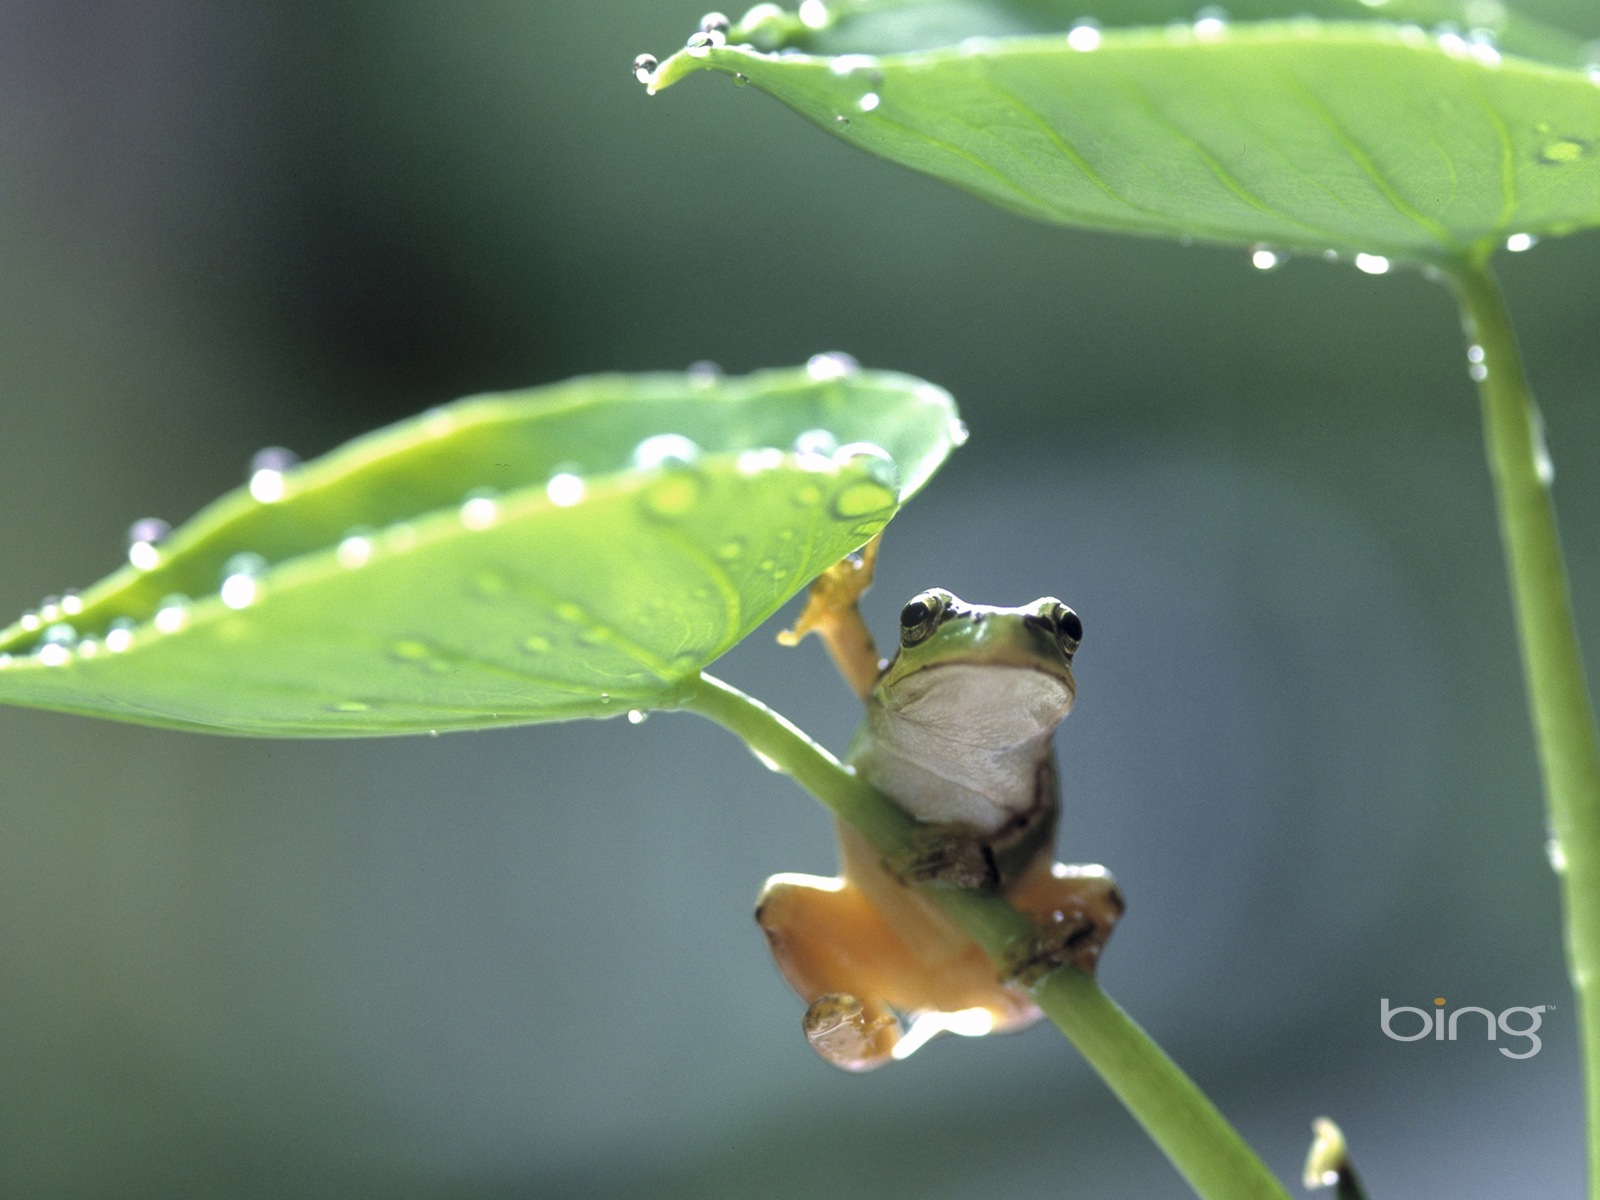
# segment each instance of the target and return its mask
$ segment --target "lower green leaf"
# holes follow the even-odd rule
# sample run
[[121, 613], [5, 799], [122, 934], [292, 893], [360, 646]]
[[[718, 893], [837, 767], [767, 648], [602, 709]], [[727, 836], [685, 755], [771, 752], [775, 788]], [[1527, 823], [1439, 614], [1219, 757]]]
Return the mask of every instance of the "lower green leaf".
[[877, 532], [962, 439], [952, 400], [939, 388], [902, 375], [860, 371], [845, 356], [817, 356], [806, 369], [726, 379], [698, 374], [593, 377], [523, 393], [468, 399], [359, 439], [317, 461], [286, 469], [267, 461], [250, 480], [162, 540], [136, 538], [128, 566], [81, 594], [49, 602], [0, 633], [0, 701], [187, 729], [269, 735], [336, 736], [402, 733], [602, 716], [675, 704], [685, 682], [752, 630], [815, 575]]

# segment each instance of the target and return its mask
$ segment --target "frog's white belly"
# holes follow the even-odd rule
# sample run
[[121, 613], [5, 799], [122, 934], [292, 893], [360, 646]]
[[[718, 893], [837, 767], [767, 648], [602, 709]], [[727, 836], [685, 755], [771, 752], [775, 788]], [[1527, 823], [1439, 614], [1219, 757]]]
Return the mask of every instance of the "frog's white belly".
[[962, 822], [990, 834], [1035, 806], [1040, 766], [1050, 755], [1052, 733], [1071, 707], [1072, 693], [1058, 677], [1045, 672], [952, 664], [921, 671], [901, 682], [891, 704], [873, 703], [846, 757], [858, 772], [922, 822]]

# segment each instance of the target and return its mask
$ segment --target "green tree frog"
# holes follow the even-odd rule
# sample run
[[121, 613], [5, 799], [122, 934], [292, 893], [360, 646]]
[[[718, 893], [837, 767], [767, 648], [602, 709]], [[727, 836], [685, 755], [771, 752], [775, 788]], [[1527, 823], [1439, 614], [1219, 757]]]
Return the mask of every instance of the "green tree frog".
[[802, 1024], [810, 1044], [829, 1062], [851, 1071], [869, 1070], [907, 1053], [934, 1031], [974, 1033], [1020, 1029], [1040, 1016], [1015, 974], [1004, 980], [981, 950], [911, 883], [932, 883], [1000, 892], [1034, 922], [1040, 934], [1033, 969], [1065, 963], [1092, 972], [1125, 902], [1105, 868], [1051, 862], [1060, 800], [1051, 738], [1076, 698], [1071, 662], [1084, 633], [1078, 616], [1054, 597], [1013, 609], [967, 604], [941, 588], [922, 592], [901, 609], [898, 652], [882, 662], [857, 604], [871, 581], [876, 540], [817, 579], [800, 620], [779, 639], [789, 646], [816, 631], [867, 710], [845, 759], [854, 769], [927, 827], [927, 837], [903, 860], [889, 861], [848, 825], [837, 823], [841, 874], [832, 878], [782, 873], [766, 881], [755, 913], [781, 971], [808, 1006]]

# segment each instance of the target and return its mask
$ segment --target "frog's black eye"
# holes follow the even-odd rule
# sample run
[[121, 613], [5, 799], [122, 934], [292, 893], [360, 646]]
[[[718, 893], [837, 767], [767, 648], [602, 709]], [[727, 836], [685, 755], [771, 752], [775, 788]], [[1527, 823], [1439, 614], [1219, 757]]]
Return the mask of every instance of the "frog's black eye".
[[1082, 623], [1075, 611], [1063, 604], [1058, 604], [1054, 614], [1054, 621], [1058, 639], [1065, 654], [1070, 658], [1075, 652], [1081, 642], [1084, 632]]
[[947, 608], [947, 596], [939, 591], [929, 591], [920, 594], [908, 602], [901, 610], [900, 619], [901, 632], [900, 639], [902, 646], [911, 647], [925, 640], [938, 626]]

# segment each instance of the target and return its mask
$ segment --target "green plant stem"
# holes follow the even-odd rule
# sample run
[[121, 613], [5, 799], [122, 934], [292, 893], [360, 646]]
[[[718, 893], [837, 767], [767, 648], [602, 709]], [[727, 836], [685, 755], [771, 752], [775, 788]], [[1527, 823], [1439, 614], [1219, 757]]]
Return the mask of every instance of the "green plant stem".
[[1557, 531], [1541, 423], [1499, 287], [1485, 259], [1458, 268], [1449, 275], [1463, 313], [1463, 327], [1482, 371], [1478, 384], [1488, 456], [1494, 481], [1524, 669], [1554, 848], [1566, 862], [1562, 877], [1567, 957], [1578, 1010], [1578, 1025], [1585, 1065], [1590, 1197], [1600, 1200], [1600, 982], [1595, 975], [1600, 964], [1600, 749], [1570, 602], [1568, 584]]
[[[1064, 967], [1053, 971], [1031, 989], [1037, 1005], [1081, 1052], [1203, 1200], [1289, 1200], [1286, 1192], [1221, 1114], [1174, 1062], [1084, 973]], [[888, 856], [907, 850], [917, 822], [778, 713], [720, 680], [701, 674], [682, 706], [727, 727], [765, 760], [789, 775]], [[999, 971], [1034, 936], [1030, 922], [1001, 897], [929, 887], [926, 892], [992, 957]]]

